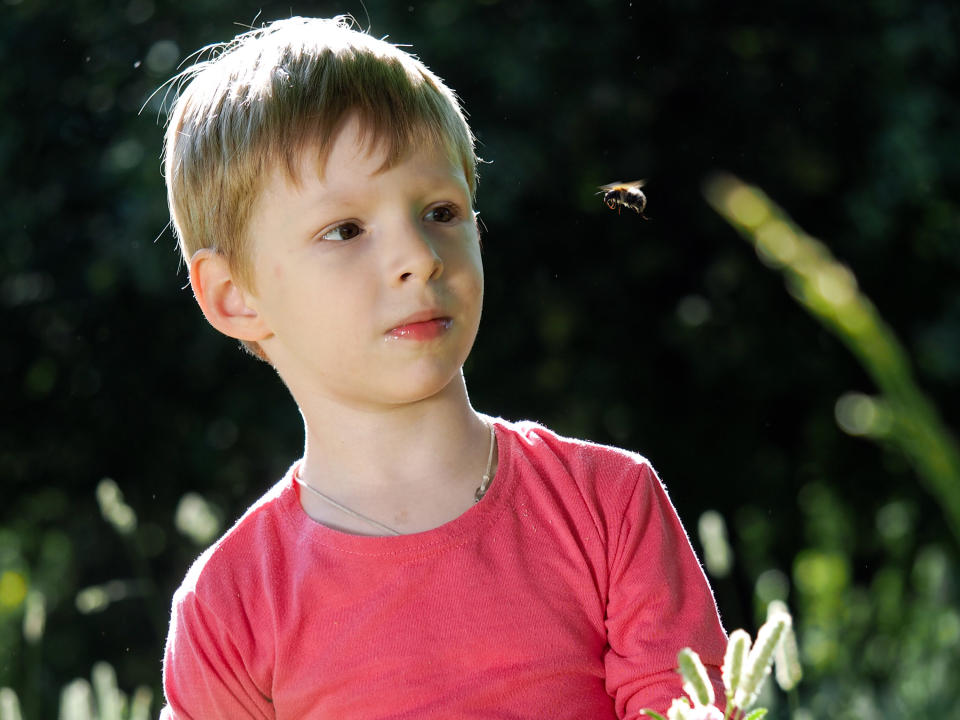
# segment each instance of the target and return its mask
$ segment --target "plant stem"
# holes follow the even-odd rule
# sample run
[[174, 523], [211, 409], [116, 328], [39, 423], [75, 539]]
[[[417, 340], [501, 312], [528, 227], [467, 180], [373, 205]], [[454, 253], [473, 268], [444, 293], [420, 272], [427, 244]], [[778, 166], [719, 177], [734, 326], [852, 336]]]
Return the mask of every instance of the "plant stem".
[[926, 489], [936, 498], [956, 539], [960, 544], [960, 449], [932, 403], [915, 381], [907, 353], [870, 300], [859, 289], [852, 272], [836, 260], [824, 244], [806, 234], [761, 191], [729, 175], [720, 175], [708, 180], [704, 193], [710, 205], [753, 245], [765, 263], [784, 273], [791, 296], [845, 344], [876, 383], [892, 416], [890, 427], [866, 427], [862, 434], [897, 448], [909, 458]]

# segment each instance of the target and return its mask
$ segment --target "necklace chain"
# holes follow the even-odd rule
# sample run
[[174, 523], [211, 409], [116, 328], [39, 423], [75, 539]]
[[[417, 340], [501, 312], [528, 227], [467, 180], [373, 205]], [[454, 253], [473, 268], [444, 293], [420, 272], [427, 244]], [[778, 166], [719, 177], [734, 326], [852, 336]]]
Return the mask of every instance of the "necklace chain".
[[[333, 498], [321, 492], [301, 479], [298, 473], [294, 473], [294, 480], [302, 487], [306, 489], [333, 507], [354, 518], [391, 535], [401, 535], [402, 533], [374, 519], [360, 513], [344, 505]], [[489, 448], [486, 468], [480, 484], [475, 491], [474, 502], [479, 502], [485, 495], [490, 485], [494, 450], [495, 446], [495, 432], [493, 423], [489, 423]]]

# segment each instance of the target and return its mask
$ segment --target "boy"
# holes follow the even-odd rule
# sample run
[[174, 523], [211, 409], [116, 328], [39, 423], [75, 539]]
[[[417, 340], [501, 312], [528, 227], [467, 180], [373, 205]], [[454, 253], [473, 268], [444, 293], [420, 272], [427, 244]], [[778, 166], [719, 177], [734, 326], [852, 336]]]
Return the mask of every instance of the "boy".
[[219, 56], [192, 69], [170, 117], [164, 152], [169, 203], [196, 299], [209, 323], [273, 365], [298, 403], [305, 425], [305, 456], [193, 566], [175, 597], [164, 665], [165, 718], [634, 718], [644, 706], [663, 712], [682, 689], [675, 668], [678, 649], [691, 645], [716, 673], [726, 643], [711, 592], [665, 491], [647, 461], [635, 454], [560, 437], [536, 424], [492, 419], [471, 409], [461, 370], [478, 330], [484, 285], [474, 202], [476, 162], [471, 134], [454, 94], [419, 61], [387, 43], [351, 29], [347, 21], [292, 18], [240, 36]]

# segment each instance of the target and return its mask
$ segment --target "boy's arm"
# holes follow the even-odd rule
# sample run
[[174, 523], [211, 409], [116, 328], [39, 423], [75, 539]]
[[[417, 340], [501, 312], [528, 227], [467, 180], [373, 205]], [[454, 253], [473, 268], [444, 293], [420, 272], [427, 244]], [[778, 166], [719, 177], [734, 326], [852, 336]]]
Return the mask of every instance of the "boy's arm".
[[614, 697], [618, 718], [635, 718], [644, 707], [665, 713], [673, 698], [682, 697], [682, 682], [677, 670], [677, 652], [686, 646], [696, 650], [706, 666], [716, 688], [718, 705], [724, 705], [720, 672], [726, 641], [710, 588], [678, 517], [658, 477], [648, 465], [644, 465], [623, 517], [618, 536], [611, 537], [609, 564], [610, 574], [606, 624], [609, 648], [605, 657], [607, 691]]
[[163, 681], [167, 704], [161, 713], [161, 720], [272, 720], [275, 716], [271, 700], [258, 687], [250, 676], [249, 668], [256, 650], [249, 643], [233, 636], [215, 610], [204, 605], [193, 591], [176, 595], [164, 660]]

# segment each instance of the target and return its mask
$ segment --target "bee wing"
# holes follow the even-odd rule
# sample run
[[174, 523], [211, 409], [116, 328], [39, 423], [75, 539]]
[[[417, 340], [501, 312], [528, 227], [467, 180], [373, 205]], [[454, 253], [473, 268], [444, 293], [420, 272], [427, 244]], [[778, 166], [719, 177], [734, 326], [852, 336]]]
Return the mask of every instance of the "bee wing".
[[604, 185], [599, 186], [599, 190], [602, 192], [608, 191], [613, 189], [625, 185], [620, 181], [616, 181], [611, 183]]
[[599, 191], [608, 191], [617, 188], [627, 189], [632, 188], [639, 188], [645, 185], [647, 179], [642, 179], [629, 182], [617, 181], [605, 185], [599, 186]]

